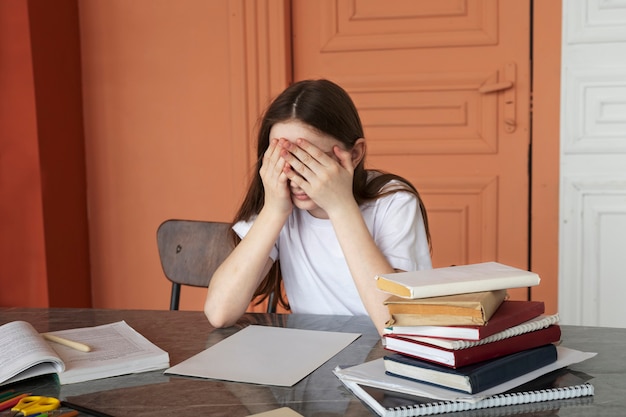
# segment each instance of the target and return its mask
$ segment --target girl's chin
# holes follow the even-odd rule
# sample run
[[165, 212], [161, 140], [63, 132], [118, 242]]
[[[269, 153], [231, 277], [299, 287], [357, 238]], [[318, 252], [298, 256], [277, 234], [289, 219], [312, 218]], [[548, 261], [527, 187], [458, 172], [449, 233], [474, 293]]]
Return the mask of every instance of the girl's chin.
[[322, 219], [328, 219], [328, 216], [314, 201], [309, 198], [305, 200], [298, 200], [294, 198], [292, 200], [294, 207], [300, 210], [306, 211], [314, 217]]

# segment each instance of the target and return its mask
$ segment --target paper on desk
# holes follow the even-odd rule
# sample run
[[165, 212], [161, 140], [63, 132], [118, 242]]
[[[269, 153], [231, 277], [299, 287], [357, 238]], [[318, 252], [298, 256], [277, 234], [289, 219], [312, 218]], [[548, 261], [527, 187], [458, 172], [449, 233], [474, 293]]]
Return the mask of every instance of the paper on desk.
[[250, 325], [200, 353], [166, 370], [165, 373], [186, 376], [270, 385], [291, 386], [298, 382], [355, 340], [361, 334], [308, 330]]
[[254, 414], [248, 417], [302, 417], [302, 415], [288, 407], [282, 407], [277, 409], [276, 409], [265, 412]]
[[392, 376], [386, 374], [383, 359], [381, 358], [358, 365], [343, 369], [337, 368], [333, 371], [339, 379], [355, 382], [365, 385], [397, 392], [440, 400], [455, 401], [461, 401], [475, 403], [489, 396], [499, 394], [514, 388], [548, 373], [585, 360], [594, 357], [596, 353], [578, 351], [564, 347], [557, 346], [557, 361], [551, 364], [489, 389], [473, 395], [462, 393], [428, 384]]

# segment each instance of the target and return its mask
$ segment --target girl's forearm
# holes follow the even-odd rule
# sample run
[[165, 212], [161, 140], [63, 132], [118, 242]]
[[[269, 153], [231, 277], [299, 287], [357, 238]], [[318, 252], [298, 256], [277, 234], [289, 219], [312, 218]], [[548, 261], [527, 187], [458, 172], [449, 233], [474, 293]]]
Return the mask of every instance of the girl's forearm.
[[376, 244], [367, 227], [358, 207], [355, 202], [354, 206], [335, 214], [331, 220], [352, 276], [363, 303], [378, 331], [381, 335], [389, 318], [388, 309], [383, 303], [388, 295], [376, 288], [375, 275], [394, 272], [393, 268]]
[[272, 265], [269, 255], [281, 229], [286, 219], [262, 210], [246, 235], [220, 267], [216, 271], [210, 282], [205, 303], [204, 311], [211, 324], [218, 328], [233, 325], [246, 310], [257, 287]]

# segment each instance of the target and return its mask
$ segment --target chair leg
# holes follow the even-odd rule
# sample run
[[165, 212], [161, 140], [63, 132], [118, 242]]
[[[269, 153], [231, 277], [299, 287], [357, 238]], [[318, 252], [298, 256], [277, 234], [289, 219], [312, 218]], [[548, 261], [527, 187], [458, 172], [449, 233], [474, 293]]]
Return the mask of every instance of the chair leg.
[[275, 313], [274, 300], [274, 292], [273, 292], [268, 296], [267, 313]]
[[177, 283], [172, 283], [171, 295], [170, 306], [170, 310], [177, 310], [179, 309], [179, 305], [180, 293], [181, 285]]

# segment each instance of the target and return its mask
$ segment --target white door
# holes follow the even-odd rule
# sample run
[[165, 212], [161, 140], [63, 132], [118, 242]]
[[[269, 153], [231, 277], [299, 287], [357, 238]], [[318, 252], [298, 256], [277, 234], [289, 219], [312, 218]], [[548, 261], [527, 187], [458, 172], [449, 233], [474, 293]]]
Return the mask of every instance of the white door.
[[563, 34], [561, 96], [561, 162], [559, 308], [562, 323], [567, 324], [626, 327], [626, 304], [623, 297], [626, 292], [626, 9], [623, 2], [564, 0], [563, 5]]

